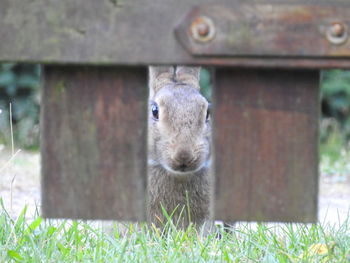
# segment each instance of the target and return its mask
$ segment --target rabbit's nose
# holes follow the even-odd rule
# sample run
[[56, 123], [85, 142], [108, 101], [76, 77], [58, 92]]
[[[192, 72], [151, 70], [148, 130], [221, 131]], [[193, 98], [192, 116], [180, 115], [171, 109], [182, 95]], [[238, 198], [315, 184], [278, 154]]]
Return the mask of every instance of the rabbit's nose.
[[191, 152], [187, 150], [179, 150], [176, 155], [175, 158], [178, 167], [183, 170], [187, 168], [190, 165], [193, 158], [193, 156]]
[[185, 150], [182, 150], [178, 152], [177, 155], [177, 159], [181, 162], [185, 162], [190, 159], [191, 159], [191, 153], [189, 151]]

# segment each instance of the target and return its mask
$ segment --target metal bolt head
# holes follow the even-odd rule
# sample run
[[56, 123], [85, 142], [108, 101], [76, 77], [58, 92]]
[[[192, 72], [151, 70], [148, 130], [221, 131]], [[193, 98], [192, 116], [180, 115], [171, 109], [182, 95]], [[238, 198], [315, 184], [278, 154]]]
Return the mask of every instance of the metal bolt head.
[[331, 32], [332, 36], [336, 37], [340, 37], [344, 35], [346, 30], [345, 27], [345, 25], [341, 23], [335, 23], [331, 26], [330, 30], [330, 34]]
[[203, 22], [204, 23], [199, 23], [195, 25], [196, 27], [195, 31], [196, 29], [197, 31], [199, 36], [204, 37], [208, 36], [209, 32], [210, 32], [210, 28], [208, 24]]
[[348, 39], [349, 34], [348, 33], [348, 29], [346, 24], [339, 22], [334, 22], [336, 23], [332, 23], [329, 27], [326, 33], [327, 39], [330, 43], [337, 45], [340, 45], [345, 43]]
[[215, 36], [215, 27], [213, 21], [208, 17], [204, 16], [200, 16], [195, 18], [192, 22], [190, 26], [190, 33], [193, 39], [199, 42], [203, 43], [208, 42], [214, 38]]

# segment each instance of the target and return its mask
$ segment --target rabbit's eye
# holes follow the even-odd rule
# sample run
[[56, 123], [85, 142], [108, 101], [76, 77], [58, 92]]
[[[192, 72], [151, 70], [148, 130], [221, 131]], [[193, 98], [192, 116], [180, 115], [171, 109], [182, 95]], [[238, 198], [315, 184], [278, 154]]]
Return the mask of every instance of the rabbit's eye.
[[209, 104], [207, 109], [206, 120], [207, 122], [209, 120], [210, 116], [210, 104]]
[[157, 120], [159, 119], [159, 113], [158, 106], [155, 104], [153, 104], [151, 108], [153, 117]]

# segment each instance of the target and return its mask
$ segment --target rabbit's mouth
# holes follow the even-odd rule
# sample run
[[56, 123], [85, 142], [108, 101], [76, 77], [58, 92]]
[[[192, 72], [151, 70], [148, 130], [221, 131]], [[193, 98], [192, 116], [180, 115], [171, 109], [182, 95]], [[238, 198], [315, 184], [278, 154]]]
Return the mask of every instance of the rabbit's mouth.
[[174, 165], [172, 167], [169, 165], [165, 163], [161, 163], [161, 164], [165, 169], [166, 170], [172, 174], [177, 175], [182, 175], [182, 176], [186, 175], [190, 175], [200, 171], [200, 170], [209, 168], [211, 162], [209, 158], [207, 161], [200, 163], [200, 165], [195, 165], [189, 166], [184, 164]]
[[160, 166], [164, 169], [171, 174], [179, 176], [187, 176], [198, 172], [202, 170], [203, 169], [208, 169], [211, 165], [211, 158], [209, 158], [204, 162], [203, 162], [199, 165], [195, 167], [183, 167], [173, 168], [165, 162], [158, 161], [150, 159], [148, 159], [148, 165], [151, 166]]

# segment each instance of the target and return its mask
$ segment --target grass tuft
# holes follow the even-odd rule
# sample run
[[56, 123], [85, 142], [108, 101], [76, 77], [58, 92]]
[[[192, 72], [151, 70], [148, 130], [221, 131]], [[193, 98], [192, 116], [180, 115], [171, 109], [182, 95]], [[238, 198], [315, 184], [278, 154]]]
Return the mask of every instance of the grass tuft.
[[168, 227], [165, 232], [160, 232], [157, 228], [143, 224], [137, 225], [129, 224], [126, 232], [122, 233], [121, 225], [116, 224], [112, 233], [108, 233], [95, 223], [88, 223], [81, 221], [53, 220], [44, 220], [37, 214], [33, 220], [26, 219], [26, 206], [16, 220], [10, 217], [0, 198], [0, 262], [345, 262], [349, 262], [350, 256], [350, 219], [337, 226], [314, 224], [310, 225], [296, 224], [278, 224], [274, 225], [264, 224], [238, 224], [229, 232], [220, 230], [220, 239], [215, 231], [204, 236], [198, 233], [195, 227], [191, 225], [187, 230], [177, 230], [173, 227]]

